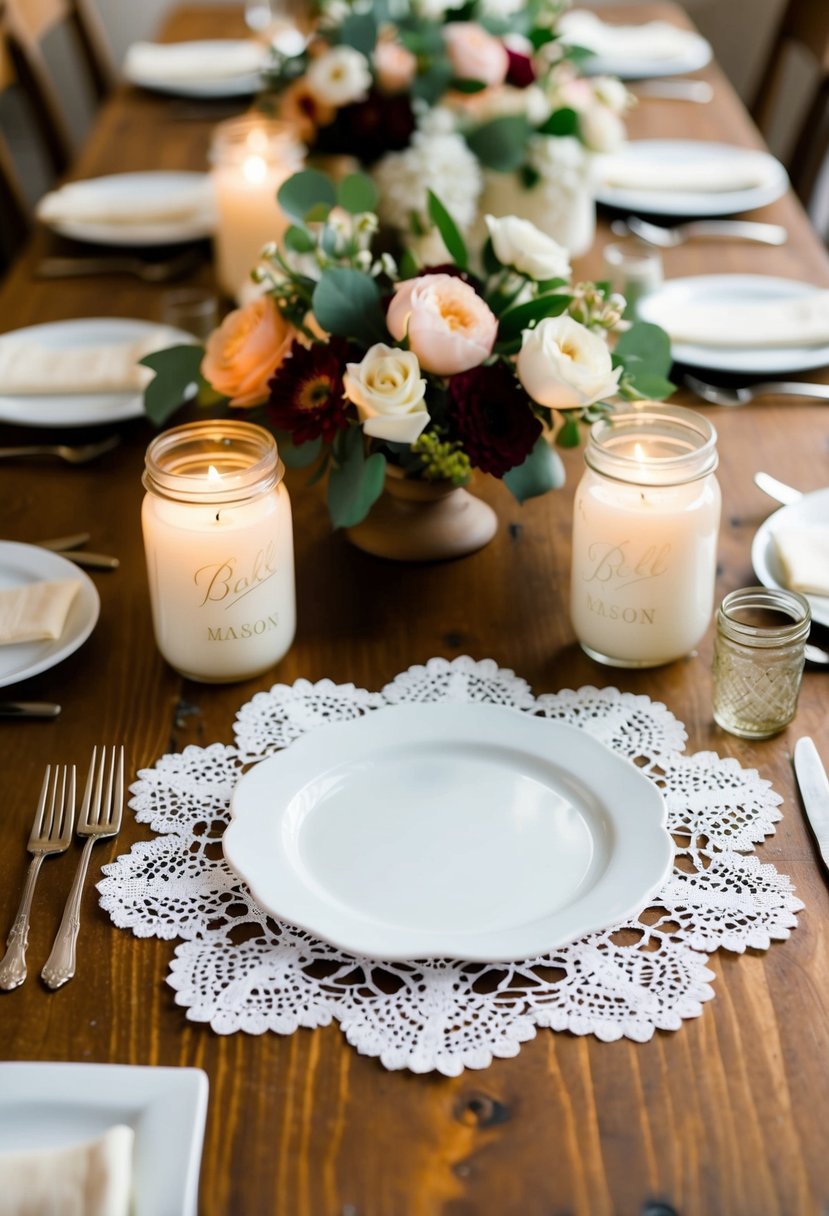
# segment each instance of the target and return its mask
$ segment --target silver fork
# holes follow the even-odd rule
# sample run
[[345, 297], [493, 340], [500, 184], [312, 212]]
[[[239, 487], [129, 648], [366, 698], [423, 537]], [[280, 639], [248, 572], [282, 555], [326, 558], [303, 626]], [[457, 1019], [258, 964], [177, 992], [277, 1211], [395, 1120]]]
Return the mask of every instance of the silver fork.
[[98, 749], [93, 750], [77, 827], [78, 835], [87, 837], [67, 901], [59, 929], [50, 955], [40, 974], [49, 988], [57, 989], [74, 976], [76, 964], [76, 946], [80, 925], [80, 904], [91, 851], [96, 840], [116, 835], [120, 829], [124, 796], [124, 748], [109, 748], [109, 760], [106, 747], [101, 749], [100, 761], [96, 764]]
[[71, 464], [83, 464], [98, 458], [114, 448], [120, 443], [120, 436], [112, 435], [98, 442], [74, 446], [62, 444], [43, 444], [0, 448], [0, 459], [8, 458], [12, 459], [31, 456], [55, 456]]
[[47, 766], [27, 848], [34, 856], [29, 866], [20, 905], [7, 940], [7, 949], [0, 965], [0, 988], [8, 991], [16, 988], [23, 983], [27, 975], [26, 960], [31, 905], [39, 872], [45, 857], [65, 851], [71, 841], [74, 817], [76, 768], [56, 767], [50, 782], [51, 766]]
[[672, 227], [666, 227], [648, 222], [637, 216], [630, 216], [625, 220], [613, 221], [612, 230], [619, 235], [632, 234], [645, 242], [661, 248], [673, 248], [695, 238], [716, 238], [745, 240], [776, 246], [785, 244], [788, 238], [787, 230], [780, 225], [734, 220], [698, 220]]
[[829, 401], [829, 384], [810, 383], [794, 381], [790, 382], [781, 381], [759, 382], [748, 387], [729, 389], [708, 384], [691, 375], [685, 375], [685, 384], [700, 398], [712, 404], [729, 407], [748, 404], [756, 398], [769, 395], [803, 397], [815, 400]]

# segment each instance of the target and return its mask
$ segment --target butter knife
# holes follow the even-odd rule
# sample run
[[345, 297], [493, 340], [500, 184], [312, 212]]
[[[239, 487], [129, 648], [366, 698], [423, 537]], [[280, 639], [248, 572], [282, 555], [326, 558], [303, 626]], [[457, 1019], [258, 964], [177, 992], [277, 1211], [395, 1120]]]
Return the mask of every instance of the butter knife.
[[61, 713], [61, 706], [53, 703], [39, 702], [10, 702], [0, 702], [0, 717], [25, 718], [55, 718]]
[[829, 868], [829, 781], [814, 742], [810, 737], [803, 737], [797, 741], [794, 753], [794, 766], [806, 815], [818, 844], [824, 864]]

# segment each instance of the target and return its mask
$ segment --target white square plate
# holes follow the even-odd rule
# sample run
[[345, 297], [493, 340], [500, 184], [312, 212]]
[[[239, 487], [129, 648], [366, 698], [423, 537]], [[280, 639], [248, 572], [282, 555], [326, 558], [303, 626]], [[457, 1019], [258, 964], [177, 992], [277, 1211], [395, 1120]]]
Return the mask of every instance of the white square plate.
[[207, 1106], [208, 1084], [206, 1075], [199, 1069], [97, 1064], [8, 1062], [0, 1064], [0, 1152], [67, 1146], [93, 1139], [118, 1123], [134, 1128], [133, 1192], [134, 1216], [196, 1216], [201, 1153]]

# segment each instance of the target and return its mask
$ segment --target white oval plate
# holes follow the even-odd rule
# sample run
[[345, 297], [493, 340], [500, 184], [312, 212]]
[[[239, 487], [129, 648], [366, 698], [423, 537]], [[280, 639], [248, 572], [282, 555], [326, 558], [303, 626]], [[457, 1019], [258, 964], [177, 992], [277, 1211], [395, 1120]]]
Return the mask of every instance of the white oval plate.
[[[754, 538], [751, 551], [752, 563], [757, 578], [765, 587], [786, 588], [774, 541], [774, 533], [777, 528], [829, 523], [829, 487], [812, 493], [806, 494], [800, 499], [773, 512], [757, 531]], [[811, 607], [813, 620], [822, 625], [829, 626], [829, 598], [809, 595], [808, 599]]]
[[91, 633], [98, 619], [100, 608], [99, 594], [90, 578], [76, 566], [61, 556], [39, 547], [20, 543], [0, 541], [0, 590], [7, 590], [44, 580], [75, 579], [81, 584], [70, 607], [62, 635], [59, 639], [38, 641], [0, 646], [0, 687], [16, 684], [58, 664], [79, 648]]
[[[33, 394], [0, 395], [0, 421], [39, 428], [62, 427], [81, 427], [120, 422], [140, 416], [144, 413], [142, 392], [68, 393], [62, 394], [37, 395]], [[26, 337], [53, 349], [111, 344], [136, 340], [147, 332], [158, 328], [157, 324], [142, 320], [105, 318], [81, 318], [26, 327], [0, 336], [0, 343], [5, 336]], [[170, 327], [170, 345], [193, 343], [192, 335]]]
[[[138, 247], [161, 246], [199, 240], [210, 236], [215, 228], [215, 215], [209, 194], [204, 208], [184, 219], [163, 222], [131, 223], [90, 222], [81, 220], [63, 219], [52, 221], [39, 217], [45, 225], [61, 235], [77, 240], [115, 246]], [[98, 201], [103, 208], [111, 201], [117, 203], [126, 198], [139, 207], [143, 200], [150, 205], [162, 199], [165, 203], [175, 203], [176, 193], [192, 195], [195, 187], [208, 181], [207, 173], [152, 171], [109, 175], [71, 184], [83, 187], [85, 194], [98, 196]]]
[[[596, 197], [599, 202], [635, 214], [651, 214], [679, 217], [725, 216], [764, 206], [782, 196], [788, 188], [789, 180], [785, 168], [771, 154], [766, 154], [769, 165], [769, 180], [760, 185], [729, 191], [634, 190], [605, 184], [601, 179], [601, 163], [599, 161]], [[631, 141], [613, 156], [649, 165], [706, 163], [714, 159], [732, 162], [737, 158], [750, 156], [753, 160], [762, 154], [755, 150], [727, 144], [697, 140], [652, 139]]]
[[[248, 96], [257, 93], [263, 84], [261, 72], [246, 72], [233, 76], [178, 79], [173, 78], [165, 79], [155, 74], [144, 74], [134, 68], [127, 59], [124, 66], [125, 76], [132, 84], [167, 95], [207, 99], [216, 99]], [[232, 51], [242, 40], [219, 39], [215, 40], [202, 40], [176, 44], [178, 53], [190, 56], [197, 63], [207, 54], [212, 57], [224, 47]]]
[[265, 909], [349, 951], [380, 959], [451, 957], [488, 962], [541, 955], [591, 930], [609, 926], [642, 909], [670, 873], [674, 852], [661, 793], [636, 767], [581, 730], [500, 706], [440, 703], [382, 708], [357, 720], [320, 727], [242, 776], [231, 799], [232, 821], [223, 838], [224, 855]]
[[[760, 275], [723, 274], [690, 276], [671, 280], [639, 300], [637, 310], [640, 319], [658, 324], [667, 304], [673, 308], [684, 303], [697, 307], [701, 304], [731, 304], [735, 309], [764, 300], [788, 300], [817, 293], [825, 289], [801, 281]], [[672, 354], [675, 361], [698, 368], [751, 375], [801, 371], [829, 366], [829, 345], [798, 347], [710, 347], [694, 344], [672, 342]]]

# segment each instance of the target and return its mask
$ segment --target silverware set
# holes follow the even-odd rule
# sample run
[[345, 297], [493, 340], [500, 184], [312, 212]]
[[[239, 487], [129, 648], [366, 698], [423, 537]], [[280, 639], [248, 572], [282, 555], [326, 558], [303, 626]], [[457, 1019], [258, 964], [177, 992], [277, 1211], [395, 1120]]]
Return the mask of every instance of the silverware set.
[[778, 381], [758, 382], [749, 386], [732, 389], [711, 385], [691, 375], [686, 375], [684, 382], [700, 399], [714, 405], [729, 407], [734, 407], [749, 404], [757, 398], [767, 396], [789, 396], [829, 402], [829, 384], [813, 383], [797, 381]]
[[94, 460], [115, 448], [121, 441], [119, 435], [113, 435], [97, 442], [73, 446], [64, 444], [41, 444], [0, 448], [0, 459], [16, 459], [26, 457], [55, 457], [67, 463], [75, 465], [84, 464]]
[[610, 227], [615, 234], [621, 236], [632, 235], [645, 242], [660, 248], [672, 248], [694, 239], [712, 239], [741, 240], [775, 246], [784, 245], [788, 239], [787, 230], [780, 225], [738, 220], [696, 220], [670, 227], [655, 224], [636, 216], [629, 216], [623, 220], [615, 220]]
[[[52, 951], [40, 974], [48, 988], [57, 989], [74, 976], [76, 967], [76, 947], [80, 924], [80, 904], [91, 851], [97, 840], [116, 836], [120, 829], [124, 803], [124, 751], [122, 747], [93, 749], [77, 825], [77, 833], [85, 842]], [[75, 815], [76, 766], [47, 766], [27, 848], [32, 855], [19, 908], [8, 937], [6, 952], [0, 963], [0, 989], [8, 991], [20, 986], [27, 977], [26, 957], [32, 904], [39, 873], [45, 858], [65, 852], [72, 841]]]

